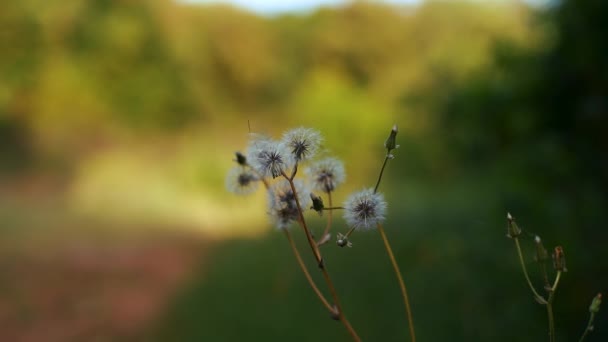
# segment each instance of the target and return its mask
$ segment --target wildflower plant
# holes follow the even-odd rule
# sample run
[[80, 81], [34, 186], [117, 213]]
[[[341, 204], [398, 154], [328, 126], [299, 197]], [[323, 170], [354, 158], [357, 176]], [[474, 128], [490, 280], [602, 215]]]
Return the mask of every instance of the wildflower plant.
[[[337, 233], [336, 244], [341, 247], [351, 247], [352, 243], [349, 239], [356, 230], [379, 230], [401, 288], [407, 315], [411, 340], [416, 341], [411, 311], [404, 282], [382, 225], [386, 216], [387, 204], [382, 194], [377, 191], [388, 160], [395, 158], [391, 152], [396, 149], [397, 126], [394, 125], [384, 145], [387, 151], [375, 187], [362, 190], [351, 195], [341, 207], [334, 207], [332, 194], [346, 179], [344, 164], [337, 158], [331, 157], [315, 160], [316, 154], [321, 148], [323, 138], [318, 130], [302, 127], [289, 130], [278, 140], [258, 135], [253, 135], [245, 154], [237, 151], [235, 161], [238, 165], [229, 171], [226, 182], [228, 190], [239, 195], [251, 194], [259, 183], [263, 184], [268, 194], [268, 214], [275, 227], [284, 233], [298, 263], [306, 279], [317, 296], [332, 318], [342, 323], [354, 341], [361, 341], [357, 333], [346, 317], [338, 294], [325, 262], [321, 248], [331, 240], [331, 228], [333, 221], [333, 210], [344, 210], [343, 217], [349, 229], [345, 234]], [[322, 274], [331, 301], [325, 296], [311, 276], [299, 250], [292, 237], [290, 227], [295, 224], [301, 227], [316, 263]], [[304, 215], [306, 210], [312, 210], [323, 216], [324, 212], [327, 222], [323, 231], [317, 241], [313, 235]], [[299, 177], [298, 169], [303, 166], [307, 177]]]
[[[530, 277], [526, 266], [526, 262], [520, 242], [521, 237], [525, 237], [524, 230], [520, 228], [511, 214], [507, 212], [507, 237], [513, 240], [515, 244], [521, 268], [528, 286], [532, 293], [533, 297], [537, 303], [546, 307], [547, 314], [549, 342], [553, 342], [556, 340], [555, 331], [555, 322], [553, 308], [553, 304], [558, 286], [563, 273], [567, 272], [565, 253], [562, 246], [556, 246], [551, 256], [553, 267], [555, 274], [551, 281], [546, 265], [549, 260], [549, 256], [548, 252], [544, 246], [540, 236], [528, 233], [527, 235], [533, 236], [533, 242], [535, 246], [535, 255], [534, 260], [539, 266], [545, 294], [543, 295], [536, 288]], [[601, 293], [594, 297], [589, 308], [590, 316], [587, 326], [580, 338], [578, 342], [582, 342], [593, 329], [593, 323], [600, 306], [602, 296]]]

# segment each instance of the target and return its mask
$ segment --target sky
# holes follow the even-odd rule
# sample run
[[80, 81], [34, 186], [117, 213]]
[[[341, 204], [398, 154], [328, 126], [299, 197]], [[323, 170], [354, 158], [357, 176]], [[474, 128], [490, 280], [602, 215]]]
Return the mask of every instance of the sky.
[[[247, 9], [260, 14], [274, 14], [286, 12], [294, 12], [309, 11], [321, 6], [335, 6], [351, 2], [347, 0], [177, 0], [186, 3], [223, 3], [230, 4]], [[399, 4], [412, 4], [419, 3], [423, 0], [376, 0], [376, 2]]]

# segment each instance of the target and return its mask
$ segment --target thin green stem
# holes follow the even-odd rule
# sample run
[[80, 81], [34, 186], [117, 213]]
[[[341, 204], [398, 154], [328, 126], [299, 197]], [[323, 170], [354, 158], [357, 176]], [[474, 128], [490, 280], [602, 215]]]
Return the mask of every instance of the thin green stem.
[[378, 222], [377, 227], [383, 240], [388, 255], [391, 262], [399, 283], [407, 315], [411, 340], [412, 342], [416, 341], [414, 326], [410, 305], [409, 299], [404, 281], [400, 271], [399, 267], [395, 258], [391, 247], [381, 224]]
[[553, 311], [552, 302], [553, 304], [554, 295], [558, 285], [561, 278], [562, 271], [558, 271], [554, 282], [553, 286], [550, 287], [549, 291], [549, 295], [546, 303], [548, 315], [549, 325], [549, 338], [550, 342], [555, 341], [555, 327]]
[[587, 336], [593, 329], [593, 322], [595, 317], [595, 313], [591, 312], [590, 315], [587, 326], [586, 327], [584, 331], [579, 340], [579, 342], [583, 342], [584, 340]]
[[348, 238], [349, 238], [351, 234], [355, 231], [355, 227], [351, 227], [353, 228], [350, 228], [348, 232], [346, 233], [345, 237]]
[[546, 305], [547, 309], [548, 318], [549, 332], [549, 340], [550, 342], [554, 342], [555, 340], [554, 318], [552, 307], [552, 303], [548, 301]]
[[542, 304], [546, 304], [547, 302], [536, 290], [531, 281], [528, 274], [523, 255], [519, 241], [518, 237], [514, 237], [513, 239], [514, 239], [518, 253], [519, 258], [522, 269], [527, 282], [530, 288], [533, 293], [535, 298], [538, 302]]
[[389, 159], [390, 151], [389, 151], [385, 157], [377, 182], [374, 189], [374, 193], [376, 193], [379, 187], [383, 174], [384, 170]]
[[551, 288], [551, 293], [549, 299], [549, 301], [551, 301], [559, 283], [560, 279], [561, 279], [562, 271], [558, 271], [556, 277], [556, 278], [552, 287]]

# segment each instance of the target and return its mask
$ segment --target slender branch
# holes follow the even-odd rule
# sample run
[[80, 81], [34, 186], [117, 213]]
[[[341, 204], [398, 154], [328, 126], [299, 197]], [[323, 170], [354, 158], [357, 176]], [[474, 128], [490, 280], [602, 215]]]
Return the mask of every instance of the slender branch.
[[546, 305], [548, 314], [549, 326], [549, 338], [550, 342], [555, 341], [555, 328], [554, 317], [553, 313], [552, 306], [553, 301], [555, 292], [559, 283], [561, 277], [562, 271], [558, 271], [553, 285], [549, 289], [549, 294]]
[[593, 322], [595, 317], [595, 313], [591, 311], [590, 316], [587, 325], [584, 331], [579, 340], [579, 342], [583, 342], [586, 337], [593, 329]]
[[549, 299], [549, 301], [551, 301], [556, 290], [562, 274], [562, 271], [558, 271], [556, 277], [556, 278], [552, 287], [551, 288], [551, 293]]
[[[287, 179], [293, 192], [299, 215], [299, 222], [304, 231], [315, 258], [322, 272], [335, 305], [338, 315], [337, 319], [341, 321], [354, 340], [360, 342], [361, 340], [352, 326], [344, 314], [342, 308], [337, 292], [324, 263], [321, 253], [310, 232], [306, 224], [303, 214], [303, 212], [293, 180], [282, 171], [282, 176]], [[294, 172], [291, 176], [295, 176]]]
[[547, 301], [546, 305], [547, 309], [548, 320], [549, 330], [549, 340], [550, 342], [554, 342], [555, 340], [554, 315], [553, 317], [552, 303]]
[[521, 248], [518, 237], [514, 237], [513, 240], [514, 239], [518, 253], [519, 258], [522, 269], [527, 282], [530, 288], [533, 293], [535, 298], [538, 302], [542, 304], [546, 304], [547, 302], [536, 290], [533, 285], [529, 277], [525, 264], [522, 251]]
[[352, 228], [351, 227], [345, 236], [347, 238], [349, 238], [351, 234], [355, 231], [355, 229], [357, 228], [353, 227]]
[[[333, 212], [332, 210], [329, 210], [326, 227], [321, 236], [319, 240], [318, 242], [317, 240], [317, 245], [321, 245], [323, 241], [324, 242], [326, 242], [329, 240], [325, 238], [328, 234], [332, 224], [332, 220]], [[332, 206], [332, 200], [331, 191], [329, 191], [328, 194], [328, 200], [329, 208], [324, 208], [324, 210], [333, 209]]]
[[305, 264], [302, 259], [300, 254], [291, 236], [291, 235], [287, 229], [283, 229], [284, 232], [288, 241], [301, 269], [310, 285], [323, 304], [332, 314], [336, 314], [334, 307], [329, 303], [325, 297], [318, 288], [312, 278]]
[[412, 342], [416, 341], [414, 326], [410, 305], [408, 296], [405, 284], [398, 265], [395, 258], [385, 233], [382, 225], [378, 222], [377, 227], [381, 235], [386, 249], [399, 282], [400, 287], [402, 294], [403, 299], [406, 310], [409, 327], [410, 336]]
[[386, 154], [381, 170], [376, 184], [374, 189], [374, 193], [376, 193], [379, 187], [383, 174], [384, 170], [389, 159], [390, 152]]

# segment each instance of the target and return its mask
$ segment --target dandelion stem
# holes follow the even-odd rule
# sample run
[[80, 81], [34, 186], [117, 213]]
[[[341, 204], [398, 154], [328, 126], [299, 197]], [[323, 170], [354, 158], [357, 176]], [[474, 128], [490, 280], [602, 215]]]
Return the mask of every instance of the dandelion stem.
[[331, 204], [330, 207], [326, 207], [322, 209], [325, 210], [330, 211], [335, 210], [342, 210], [346, 208], [342, 207], [331, 207]]
[[514, 239], [518, 253], [519, 258], [522, 269], [527, 282], [535, 298], [539, 303], [543, 304], [547, 304], [547, 301], [537, 292], [530, 279], [527, 270], [518, 237], [514, 237], [513, 239]]
[[549, 290], [549, 294], [546, 305], [548, 314], [549, 334], [549, 338], [550, 342], [555, 341], [555, 328], [554, 317], [552, 308], [552, 304], [554, 297], [555, 292], [559, 283], [561, 277], [562, 271], [558, 271], [553, 285]]
[[[329, 240], [325, 238], [328, 234], [332, 224], [332, 220], [333, 212], [332, 210], [329, 210], [326, 227], [318, 242], [317, 241], [317, 245], [321, 245], [322, 240], [323, 241], [327, 241]], [[325, 209], [324, 207], [324, 210], [331, 209], [335, 209], [333, 208], [332, 207], [332, 200], [331, 191], [329, 191], [328, 194], [328, 200], [329, 208]]]
[[318, 288], [312, 278], [305, 264], [302, 259], [300, 254], [291, 236], [288, 229], [283, 229], [284, 232], [294, 254], [301, 269], [310, 285], [323, 304], [332, 314], [336, 314], [335, 310]]
[[377, 227], [381, 235], [386, 249], [394, 270], [398, 279], [407, 315], [411, 340], [412, 342], [416, 341], [414, 326], [410, 305], [408, 296], [405, 284], [398, 265], [393, 253], [390, 245], [382, 225], [378, 222]]
[[347, 238], [349, 238], [351, 234], [355, 231], [355, 227], [352, 227], [352, 229], [351, 227], [345, 236]]
[[593, 324], [595, 316], [595, 313], [591, 311], [590, 316], [587, 325], [584, 331], [579, 340], [579, 342], [583, 342], [586, 337], [593, 329]]
[[387, 154], [385, 157], [378, 179], [374, 189], [374, 193], [376, 193], [378, 189], [386, 166], [389, 159], [390, 152], [387, 152]]
[[551, 302], [547, 302], [546, 307], [547, 307], [547, 311], [549, 328], [549, 340], [550, 342], [554, 342], [555, 340], [554, 323], [554, 319], [552, 307], [552, 303]]
[[556, 277], [556, 278], [552, 287], [551, 288], [551, 293], [549, 297], [549, 301], [551, 301], [556, 290], [561, 277], [562, 271], [558, 271]]
[[281, 175], [288, 180], [295, 199], [299, 215], [299, 221], [303, 229], [316, 260], [320, 268], [334, 302], [338, 316], [337, 319], [341, 321], [355, 342], [356, 341], [360, 342], [361, 340], [354, 329], [349, 322], [343, 312], [341, 304], [334, 285], [330, 277], [319, 249], [312, 236], [306, 224], [303, 214], [303, 212], [293, 180], [288, 177], [283, 171]]

